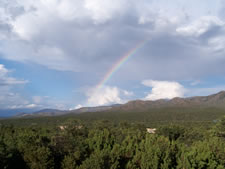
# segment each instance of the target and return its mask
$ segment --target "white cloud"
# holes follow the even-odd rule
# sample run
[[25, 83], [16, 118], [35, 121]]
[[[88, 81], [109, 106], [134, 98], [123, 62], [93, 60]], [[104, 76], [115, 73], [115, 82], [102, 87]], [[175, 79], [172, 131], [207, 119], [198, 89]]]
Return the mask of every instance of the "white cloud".
[[73, 107], [69, 108], [70, 111], [73, 110], [79, 109], [83, 107], [83, 105], [79, 104]]
[[[43, 0], [33, 1], [22, 0], [18, 2], [18, 7], [22, 7], [26, 10], [24, 12], [18, 16], [13, 20], [9, 21], [12, 27], [13, 32], [17, 34], [18, 36], [24, 40], [30, 41], [31, 40], [36, 36], [37, 36], [42, 32], [46, 25], [51, 24], [56, 18], [61, 19], [65, 17], [63, 16], [70, 17], [67, 14], [70, 10], [66, 7], [70, 6], [65, 3], [66, 2], [62, 3], [56, 0], [51, 0], [41, 1]], [[71, 6], [73, 6], [73, 4], [70, 5]], [[60, 16], [58, 15], [62, 15], [62, 17]]]
[[88, 97], [87, 104], [89, 106], [98, 106], [112, 104], [118, 103], [122, 103], [122, 99], [120, 97], [120, 90], [116, 87], [104, 86], [100, 88], [95, 89], [97, 88], [92, 89], [87, 93], [86, 93]]
[[0, 64], [0, 75], [1, 77], [6, 75], [9, 71], [6, 69], [4, 65]]
[[40, 105], [37, 105], [32, 103], [30, 104], [19, 104], [8, 107], [10, 109], [29, 109], [40, 108]]
[[107, 0], [103, 0], [105, 1], [99, 0], [85, 0], [84, 6], [88, 11], [89, 14], [96, 24], [100, 23], [104, 23], [106, 21], [110, 19], [116, 15], [117, 15], [125, 8], [123, 7], [128, 5], [128, 3], [126, 3], [126, 0], [113, 0], [115, 1]]
[[23, 80], [19, 80], [15, 78], [11, 77], [8, 76], [8, 73], [11, 72], [7, 69], [6, 69], [4, 65], [0, 64], [0, 86], [6, 86], [20, 84], [24, 84], [28, 82], [29, 81]]
[[[165, 5], [165, 1], [151, 1], [143, 0], [139, 1], [133, 0], [116, 0], [112, 1], [108, 0], [65, 0], [61, 1], [57, 0], [15, 0], [9, 1], [5, 0], [4, 5], [0, 4], [0, 32], [4, 26], [3, 36], [8, 36], [2, 43], [0, 47], [0, 52], [5, 59], [28, 63], [36, 63], [52, 69], [63, 71], [67, 71], [96, 72], [100, 72], [104, 69], [108, 69], [115, 61], [127, 51], [135, 46], [140, 40], [149, 39], [149, 48], [144, 51], [139, 57], [139, 62], [134, 63], [137, 68], [136, 71], [143, 74], [142, 69], [147, 69], [146, 74], [157, 71], [148, 69], [159, 66], [154, 63], [149, 66], [150, 62], [154, 62], [155, 57], [162, 58], [161, 54], [165, 51], [168, 55], [173, 52], [170, 56], [165, 55], [163, 59], [167, 64], [168, 60], [181, 54], [170, 47], [183, 48], [182, 56], [179, 57], [186, 63], [189, 64], [183, 57], [198, 55], [205, 55], [200, 52], [190, 49], [190, 45], [184, 42], [185, 39], [180, 39], [180, 34], [176, 33], [176, 29], [181, 32], [190, 32], [194, 33], [200, 29], [207, 30], [210, 25], [221, 25], [221, 21], [216, 16], [206, 17], [197, 23], [188, 24], [191, 20], [188, 19], [193, 12], [203, 16], [209, 11], [204, 8], [200, 10], [192, 4], [205, 4], [203, 1], [199, 2], [192, 1], [184, 2], [177, 0], [170, 4]], [[177, 71], [182, 63], [174, 65], [168, 63]], [[216, 46], [218, 40], [211, 40], [210, 44]], [[219, 50], [223, 48], [223, 41], [220, 40]], [[169, 46], [171, 50], [167, 51], [165, 46]], [[139, 77], [139, 73], [135, 73], [135, 78]], [[194, 72], [198, 72], [198, 70], [190, 69]], [[212, 5], [210, 2], [210, 7], [214, 6], [215, 1]], [[190, 50], [194, 52], [189, 55]], [[161, 48], [159, 52], [157, 48]], [[198, 57], [194, 60], [198, 61]], [[144, 63], [140, 61], [142, 58]], [[4, 32], [9, 32], [7, 35]], [[167, 43], [170, 45], [163, 44]], [[163, 61], [157, 62], [162, 63]]]
[[[33, 40], [31, 39], [44, 31], [46, 25], [57, 22], [74, 22], [78, 23], [81, 21], [87, 20], [91, 21], [96, 24], [105, 22], [113, 18], [114, 16], [123, 11], [126, 0], [116, 0], [112, 1], [108, 0], [84, 0], [86, 1], [74, 0], [75, 1], [67, 0], [60, 1], [56, 0], [33, 0], [28, 1], [26, 0], [22, 0], [18, 2], [18, 6], [25, 8], [25, 12], [18, 16], [17, 16], [15, 20], [9, 19], [12, 26], [14, 32], [18, 34], [22, 39], [27, 40]], [[9, 5], [13, 5], [10, 2]], [[8, 13], [8, 19], [10, 16]]]
[[184, 95], [185, 90], [183, 86], [177, 82], [169, 81], [161, 81], [149, 80], [145, 80], [141, 83], [144, 85], [152, 88], [151, 92], [145, 97], [146, 100], [150, 100], [167, 99], [171, 99], [175, 97], [183, 97]]
[[34, 104], [29, 104], [24, 107], [29, 108], [35, 108], [39, 106], [35, 104]]
[[30, 104], [28, 100], [24, 99], [19, 93], [12, 92], [11, 88], [8, 86], [0, 86], [0, 94], [1, 92], [0, 101], [0, 109], [10, 109], [15, 108], [19, 106], [19, 108], [25, 107], [26, 105]]
[[12, 89], [17, 88], [15, 87], [20, 86], [25, 84], [29, 81], [23, 80], [19, 80], [13, 77], [10, 77], [9, 74], [13, 71], [8, 70], [4, 65], [0, 64], [0, 102], [0, 109], [15, 108], [17, 107], [22, 108], [20, 107], [26, 108], [27, 105], [30, 105], [29, 101], [28, 101], [22, 97], [19, 93], [14, 92]]
[[84, 107], [80, 104], [79, 104], [74, 108], [77, 109]]
[[[76, 71], [88, 76], [82, 76], [83, 84], [90, 85], [90, 80], [93, 84], [100, 79], [108, 69], [128, 51], [134, 48], [142, 39], [148, 39], [148, 42], [136, 51], [131, 59], [121, 67], [121, 72], [114, 75], [122, 83], [128, 83], [132, 80], [138, 81], [149, 77], [163, 79], [200, 79], [201, 76], [210, 74], [215, 75], [224, 74], [225, 70], [224, 48], [225, 44], [224, 27], [224, 23], [223, 18], [219, 19], [217, 8], [219, 0], [213, 1], [207, 0], [190, 0], [187, 2], [176, 0], [168, 4], [165, 0], [113, 0], [31, 0], [1, 0], [0, 5], [0, 39], [4, 39], [1, 43], [0, 48], [1, 58], [22, 62], [26, 64], [32, 63], [43, 65], [48, 68], [63, 71]], [[96, 105], [108, 104], [125, 101], [124, 97], [130, 97], [134, 94], [127, 91], [123, 91], [117, 87], [112, 87], [108, 86], [109, 90], [104, 88], [97, 92], [90, 92], [88, 95], [89, 104]], [[0, 79], [5, 84], [12, 86], [27, 83], [27, 81], [10, 77], [7, 72]], [[62, 107], [62, 101], [46, 101], [50, 104]], [[38, 98], [31, 100], [35, 104], [43, 104], [47, 99], [38, 100]], [[210, 52], [204, 49], [209, 48]], [[218, 50], [223, 52], [218, 54]], [[205, 37], [206, 34], [211, 38]], [[33, 103], [25, 103], [28, 105]], [[214, 57], [218, 55], [221, 57]]]
[[23, 96], [18, 92], [14, 92], [13, 88], [14, 89], [19, 86], [26, 84], [29, 81], [25, 80], [19, 80], [13, 77], [10, 77], [9, 75], [12, 71], [7, 69], [4, 65], [0, 64], [0, 94], [1, 92], [0, 101], [0, 109], [30, 109], [43, 107], [44, 103], [47, 105], [46, 100], [39, 96], [33, 96], [32, 99], [26, 98]]
[[[214, 51], [219, 53], [224, 52], [225, 48], [224, 50], [225, 44], [225, 37], [224, 35], [220, 35], [215, 37], [214, 37], [208, 40], [208, 43], [211, 49]], [[220, 56], [222, 57], [225, 55]]]
[[[221, 61], [215, 56], [219, 50], [223, 50], [225, 43], [223, 36], [224, 32], [219, 32], [211, 38], [201, 43], [201, 39], [190, 41], [190, 36], [196, 36], [200, 37], [213, 28], [218, 27], [223, 27], [223, 22], [216, 16], [217, 2], [193, 1], [183, 2], [176, 0], [169, 4], [162, 0], [157, 1], [139, 0], [117, 0], [113, 1], [107, 0], [65, 0], [61, 1], [57, 0], [4, 0], [4, 5], [0, 4], [0, 36], [7, 36], [0, 46], [1, 58], [22, 62], [26, 64], [32, 63], [43, 65], [48, 68], [63, 71], [75, 71], [85, 73], [92, 73], [91, 81], [101, 76], [123, 55], [137, 44], [141, 40], [146, 39], [150, 40], [144, 46], [139, 49], [124, 67], [126, 67], [121, 74], [121, 80], [126, 81], [128, 78], [138, 80], [144, 79], [150, 77], [164, 79], [198, 78], [209, 73], [215, 74], [216, 70], [220, 70], [223, 75], [225, 71], [224, 67], [224, 53], [219, 53]], [[214, 11], [213, 13], [208, 13], [208, 7]], [[212, 52], [206, 51], [205, 48], [213, 49]], [[158, 66], [162, 68], [159, 72]], [[193, 19], [200, 18], [193, 22]], [[212, 60], [204, 59], [208, 57]], [[213, 67], [209, 71], [208, 67]], [[199, 10], [199, 6], [204, 6], [200, 9]]]
[[101, 87], [95, 87], [89, 88], [91, 87], [85, 87], [85, 90], [82, 89], [85, 94], [87, 98], [85, 102], [81, 104], [80, 104], [70, 109], [77, 109], [83, 107], [103, 106], [105, 106], [115, 104], [122, 104], [126, 102], [131, 99], [134, 95], [134, 93], [133, 92], [121, 89], [115, 86], [109, 86], [105, 85]]
[[224, 26], [224, 22], [217, 17], [215, 16], [204, 16], [199, 19], [188, 25], [179, 27], [175, 30], [180, 34], [181, 34], [185, 36], [192, 36], [197, 37], [205, 33], [210, 29], [214, 27], [219, 26], [219, 27]]
[[125, 90], [122, 90], [123, 94], [126, 96], [133, 96], [135, 94], [133, 92]]

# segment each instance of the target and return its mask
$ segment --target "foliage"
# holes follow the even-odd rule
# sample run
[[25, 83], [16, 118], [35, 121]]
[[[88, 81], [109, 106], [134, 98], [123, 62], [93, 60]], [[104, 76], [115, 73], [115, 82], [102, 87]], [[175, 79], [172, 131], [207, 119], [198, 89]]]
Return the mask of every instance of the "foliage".
[[58, 121], [47, 126], [39, 119], [30, 119], [30, 124], [36, 123], [36, 125], [28, 125], [29, 119], [25, 120], [26, 125], [18, 125], [17, 121], [14, 126], [5, 124], [0, 126], [0, 168], [7, 169], [21, 168], [28, 169], [90, 169], [94, 168], [105, 169], [121, 169], [125, 168], [130, 169], [143, 168], [156, 169], [179, 168], [208, 169], [215, 168], [220, 169], [225, 168], [225, 145], [224, 136], [225, 118], [218, 120], [214, 125], [203, 123], [182, 124], [180, 123], [163, 123], [153, 124], [152, 126], [156, 127], [156, 134], [150, 134], [146, 132], [146, 127], [149, 127], [149, 123], [141, 122], [119, 121], [115, 122], [107, 120], [91, 121], [85, 121], [78, 119], [70, 118], [66, 118], [61, 121], [57, 118]]

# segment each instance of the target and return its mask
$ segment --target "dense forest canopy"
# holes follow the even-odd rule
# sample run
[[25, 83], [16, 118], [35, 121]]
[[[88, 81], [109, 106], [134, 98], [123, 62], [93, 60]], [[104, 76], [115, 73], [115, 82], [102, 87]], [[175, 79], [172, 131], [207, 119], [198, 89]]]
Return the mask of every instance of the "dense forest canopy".
[[[139, 168], [149, 168], [155, 169], [160, 168], [164, 169], [171, 168], [192, 168], [197, 169], [214, 168], [221, 169], [225, 168], [225, 117], [215, 120], [211, 123], [202, 121], [187, 123], [170, 122], [162, 123], [151, 123], [117, 120], [119, 121], [101, 120], [81, 120], [76, 117], [50, 117], [48, 118], [41, 118], [1, 120], [0, 133], [0, 168], [13, 169], [29, 168], [34, 169], [47, 169], [51, 168], [58, 169], [69, 169], [78, 168], [82, 169], [95, 168], [109, 168], [113, 169], [120, 168], [134, 169]], [[155, 127], [157, 132], [154, 134], [147, 133], [146, 128]], [[43, 123], [48, 121], [50, 123]]]

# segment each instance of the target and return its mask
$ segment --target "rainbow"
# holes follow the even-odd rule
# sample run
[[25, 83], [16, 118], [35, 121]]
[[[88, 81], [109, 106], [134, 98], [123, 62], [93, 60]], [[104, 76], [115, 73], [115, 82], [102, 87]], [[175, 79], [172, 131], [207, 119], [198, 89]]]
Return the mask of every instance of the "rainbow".
[[100, 84], [98, 84], [96, 89], [98, 90], [102, 88], [107, 82], [115, 73], [116, 72], [118, 71], [123, 64], [129, 60], [129, 58], [135, 54], [138, 50], [139, 49], [143, 46], [144, 46], [144, 44], [149, 40], [144, 40], [140, 42], [135, 46], [135, 47], [130, 50], [117, 61], [109, 70], [105, 75], [103, 79], [98, 83]]

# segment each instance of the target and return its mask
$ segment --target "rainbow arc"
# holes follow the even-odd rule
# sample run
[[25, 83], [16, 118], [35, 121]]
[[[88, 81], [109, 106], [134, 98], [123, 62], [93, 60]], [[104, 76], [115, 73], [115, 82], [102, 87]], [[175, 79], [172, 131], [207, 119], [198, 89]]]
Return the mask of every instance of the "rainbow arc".
[[98, 84], [96, 89], [99, 90], [104, 86], [107, 82], [115, 73], [116, 72], [120, 69], [120, 67], [130, 59], [142, 46], [144, 46], [147, 41], [148, 40], [144, 40], [140, 42], [135, 46], [135, 47], [130, 50], [117, 61], [109, 70], [105, 75], [103, 78]]

